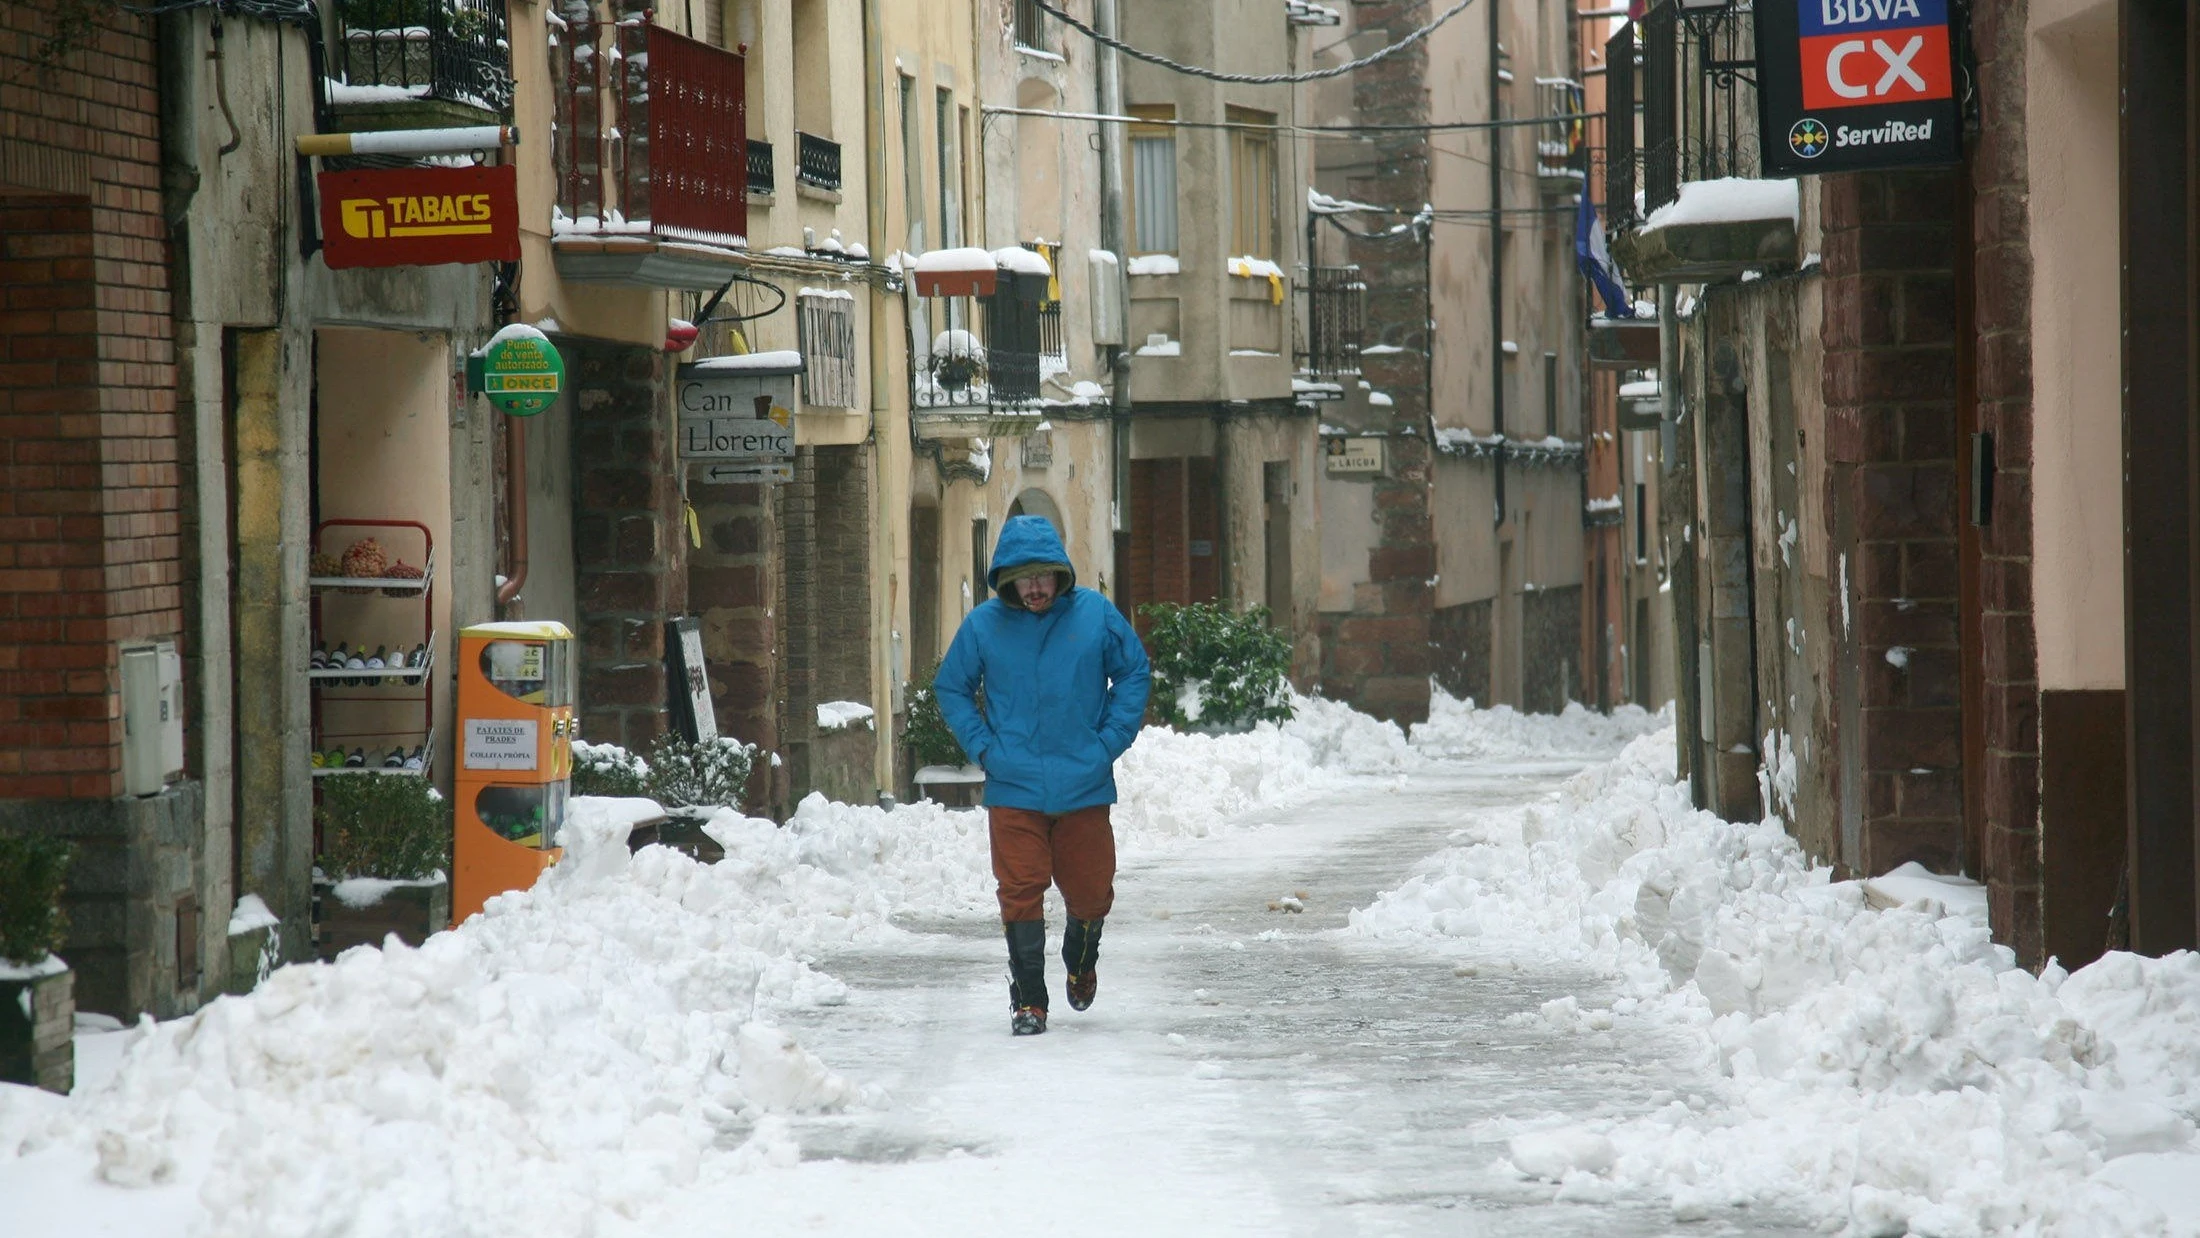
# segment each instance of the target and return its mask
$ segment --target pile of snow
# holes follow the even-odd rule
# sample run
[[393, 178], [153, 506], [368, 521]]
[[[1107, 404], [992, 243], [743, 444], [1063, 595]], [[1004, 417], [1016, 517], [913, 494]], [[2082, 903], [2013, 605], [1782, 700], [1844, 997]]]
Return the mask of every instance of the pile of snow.
[[1427, 941], [1500, 967], [1528, 960], [1582, 963], [1613, 977], [1616, 996], [1608, 1009], [1586, 1009], [1569, 996], [1530, 1016], [1572, 1035], [1625, 1023], [1691, 1043], [1717, 1094], [1624, 1120], [1607, 1118], [1509, 1134], [1512, 1165], [1579, 1197], [1619, 1188], [1668, 1197], [1676, 1220], [1702, 1219], [1759, 1201], [1814, 1210], [1829, 1230], [1872, 1235], [2200, 1233], [2200, 1210], [2178, 1211], [2200, 1177], [2200, 954], [2152, 960], [2115, 953], [2071, 976], [2054, 966], [2034, 977], [1991, 939], [1975, 886], [1907, 871], [1868, 883], [1838, 882], [1810, 863], [1777, 819], [1738, 825], [1694, 809], [1674, 773], [1671, 729], [1632, 741], [1617, 760], [1571, 779], [1551, 806], [1488, 812], [1403, 886], [1354, 914], [1350, 933]]
[[859, 724], [870, 730], [874, 724], [875, 712], [871, 706], [860, 702], [848, 701], [823, 702], [816, 706], [816, 726], [821, 731], [837, 731], [849, 729]]
[[1624, 704], [1607, 716], [1570, 701], [1559, 715], [1523, 713], [1503, 705], [1485, 709], [1450, 695], [1433, 684], [1429, 719], [1412, 727], [1412, 747], [1428, 756], [1452, 758], [1601, 755], [1670, 723], [1669, 717]]
[[1719, 178], [1682, 184], [1676, 199], [1651, 212], [1640, 231], [1648, 231], [1671, 226], [1781, 220], [1795, 223], [1799, 214], [1799, 182], [1789, 179]]

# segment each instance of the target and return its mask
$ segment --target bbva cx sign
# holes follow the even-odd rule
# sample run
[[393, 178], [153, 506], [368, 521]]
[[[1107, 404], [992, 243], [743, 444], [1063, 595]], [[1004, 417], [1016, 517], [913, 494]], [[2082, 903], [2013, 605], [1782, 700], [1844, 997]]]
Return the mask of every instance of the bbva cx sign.
[[1949, 0], [1758, 0], [1754, 8], [1762, 160], [1766, 174], [1786, 175], [1948, 165], [1961, 159], [1961, 113], [1956, 91]]

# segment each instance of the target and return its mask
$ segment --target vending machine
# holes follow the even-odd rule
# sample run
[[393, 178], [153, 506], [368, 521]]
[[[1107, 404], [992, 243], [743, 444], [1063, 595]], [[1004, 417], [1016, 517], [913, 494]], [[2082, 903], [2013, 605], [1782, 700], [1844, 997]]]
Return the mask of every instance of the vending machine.
[[557, 841], [569, 793], [575, 730], [573, 633], [560, 623], [541, 621], [480, 624], [461, 630], [458, 661], [456, 803], [452, 900], [453, 924], [465, 921], [497, 893], [529, 887], [561, 854]]

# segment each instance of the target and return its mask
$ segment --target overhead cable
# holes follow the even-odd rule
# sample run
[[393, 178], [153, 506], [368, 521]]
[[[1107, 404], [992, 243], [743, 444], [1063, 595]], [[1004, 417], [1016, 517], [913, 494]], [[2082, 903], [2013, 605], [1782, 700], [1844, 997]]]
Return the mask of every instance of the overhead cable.
[[1363, 57], [1336, 66], [1299, 73], [1258, 74], [1235, 74], [1195, 65], [1188, 65], [1134, 46], [1100, 32], [1045, 0], [1032, 0], [1036, 7], [1087, 37], [1126, 55], [1181, 74], [1227, 83], [1258, 85], [1303, 83], [1337, 77], [1385, 59], [1416, 44], [1469, 6], [1474, 0], [1461, 0], [1426, 24], [1412, 31], [1400, 40]]

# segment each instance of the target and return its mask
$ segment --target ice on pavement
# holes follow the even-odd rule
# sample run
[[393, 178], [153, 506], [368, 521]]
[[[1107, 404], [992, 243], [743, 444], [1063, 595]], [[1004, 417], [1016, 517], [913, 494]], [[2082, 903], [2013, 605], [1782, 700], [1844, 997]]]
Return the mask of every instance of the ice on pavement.
[[[1570, 1035], [1647, 1028], [1689, 1047], [1718, 1092], [1636, 1116], [1531, 1115], [1488, 1136], [1528, 1187], [1569, 1199], [1664, 1198], [1676, 1221], [1714, 1218], [1749, 1203], [1799, 1207], [1852, 1234], [2200, 1234], [2194, 1118], [2200, 1117], [2200, 956], [2111, 956], [2075, 974], [2029, 975], [1989, 939], [1979, 899], [1929, 874], [1903, 873], [1873, 892], [1812, 867], [1778, 823], [1730, 824], [1694, 810], [1674, 778], [1672, 730], [1649, 713], [1525, 715], [1442, 698], [1412, 734], [1326, 701], [1300, 699], [1297, 719], [1229, 736], [1147, 731], [1118, 767], [1120, 847], [1127, 861], [1258, 826], [1273, 813], [1341, 791], [1358, 804], [1448, 764], [1620, 753], [1541, 802], [1462, 810], [1453, 845], [1352, 917], [1344, 936], [1455, 960], [1461, 984], [1559, 963], [1612, 979], [1595, 998], [1560, 997], [1522, 1015]], [[778, 1025], [794, 1011], [834, 1019], [850, 990], [811, 964], [833, 950], [906, 939], [925, 920], [983, 922], [995, 914], [983, 814], [922, 803], [885, 809], [809, 799], [784, 826], [722, 811], [705, 827], [727, 850], [715, 866], [657, 846], [629, 855], [622, 836], [638, 805], [576, 799], [565, 862], [452, 933], [276, 971], [251, 995], [217, 1001], [195, 1017], [106, 1035], [123, 1048], [68, 1099], [0, 1086], [0, 1188], [13, 1234], [93, 1233], [92, 1221], [129, 1234], [583, 1235], [639, 1232], [655, 1204], [800, 1162], [797, 1122], [889, 1105], [869, 1080], [838, 1072]], [[1173, 1068], [1220, 1087], [1234, 1066], [1205, 1055]]]
[[[2200, 954], [2151, 959], [2115, 953], [2076, 973], [2029, 974], [1991, 939], [1976, 887], [1909, 870], [1877, 883], [1891, 903], [1812, 865], [1777, 820], [1735, 825], [1693, 808], [1675, 770], [1671, 729], [1632, 741], [1616, 760], [1572, 779], [1555, 802], [1486, 814], [1410, 880], [1352, 916], [1351, 933], [1430, 944], [1479, 963], [1521, 967], [1552, 960], [1591, 965], [1619, 981], [1610, 1009], [1583, 1009], [1570, 997], [1545, 1005], [1540, 1018], [1585, 1031], [1622, 1021], [1685, 1036], [1728, 1089], [1717, 1106], [1673, 1104], [1649, 1116], [1515, 1137], [1511, 1159], [1526, 1175], [1558, 1180], [1579, 1169], [1671, 1198], [1677, 1220], [1700, 1219], [1739, 1205], [1783, 1200], [1816, 1209], [1830, 1227], [1854, 1234], [1904, 1235], [2200, 1233], [2193, 1192], [2170, 1189], [2164, 1167], [2200, 1167], [2193, 1120], [2200, 1117]], [[1617, 1155], [1594, 1167], [1606, 1140]]]

